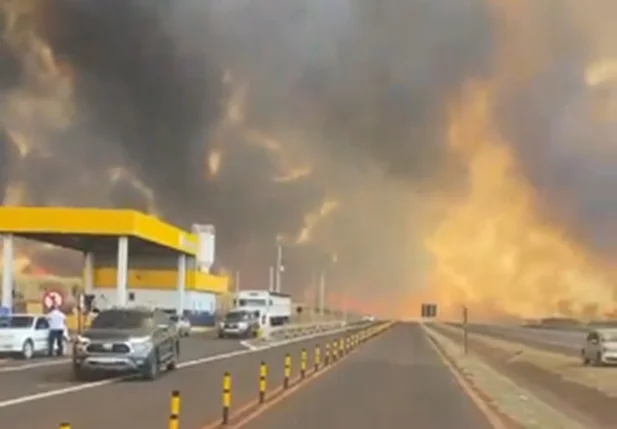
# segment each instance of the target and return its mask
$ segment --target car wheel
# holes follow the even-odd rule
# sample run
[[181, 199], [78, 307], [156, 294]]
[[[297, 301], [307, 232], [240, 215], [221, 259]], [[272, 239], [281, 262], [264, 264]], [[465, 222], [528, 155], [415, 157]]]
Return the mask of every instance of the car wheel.
[[173, 355], [167, 365], [167, 369], [168, 371], [172, 371], [176, 369], [180, 352], [180, 346], [179, 342], [176, 342], [174, 349]]
[[159, 374], [159, 361], [157, 352], [155, 350], [152, 354], [146, 363], [142, 373], [144, 379], [149, 380], [153, 380], [157, 378]]
[[22, 358], [28, 360], [32, 358], [34, 354], [34, 348], [32, 340], [28, 339], [24, 343], [22, 347], [22, 352], [21, 354]]

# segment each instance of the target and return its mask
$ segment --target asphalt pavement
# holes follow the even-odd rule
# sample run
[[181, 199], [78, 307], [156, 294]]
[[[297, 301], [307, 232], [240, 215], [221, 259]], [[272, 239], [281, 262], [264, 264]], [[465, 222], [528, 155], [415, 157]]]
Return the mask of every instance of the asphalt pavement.
[[[493, 337], [521, 343], [534, 347], [565, 354], [578, 356], [585, 340], [586, 332], [582, 331], [564, 331], [552, 329], [532, 328], [512, 325], [468, 324], [469, 332], [481, 334]], [[439, 329], [439, 324], [430, 324], [436, 328]], [[452, 326], [463, 327], [459, 324]]]
[[488, 429], [493, 427], [457, 382], [448, 368], [431, 346], [422, 328], [417, 324], [398, 324], [380, 336], [363, 346], [338, 365], [270, 407], [241, 427], [248, 429], [268, 429], [277, 428], [312, 429], [316, 428], [327, 429], [349, 428], [360, 429], [390, 428], [429, 429]]
[[162, 374], [161, 378], [152, 382], [137, 380], [115, 380], [105, 379], [82, 383], [73, 383], [69, 366], [50, 366], [23, 371], [0, 373], [0, 385], [3, 398], [0, 402], [0, 427], [15, 429], [47, 429], [56, 427], [61, 422], [68, 421], [73, 429], [144, 428], [166, 427], [169, 410], [169, 400], [172, 390], [181, 391], [181, 427], [188, 429], [196, 429], [218, 419], [221, 414], [221, 386], [223, 373], [229, 371], [232, 376], [233, 391], [232, 408], [240, 406], [257, 398], [260, 361], [266, 361], [270, 366], [268, 381], [270, 386], [282, 385], [283, 376], [283, 361], [288, 352], [292, 358], [292, 373], [297, 376], [300, 356], [303, 348], [307, 349], [310, 360], [315, 346], [339, 338], [343, 335], [339, 333], [301, 341], [257, 351], [246, 350], [236, 341], [190, 338], [185, 342], [182, 363], [176, 371]]
[[[0, 366], [0, 417], [2, 413], [2, 403], [19, 398], [27, 397], [31, 395], [39, 395], [60, 389], [70, 389], [85, 383], [74, 380], [70, 365], [70, 359], [62, 358], [37, 358], [27, 361], [12, 360]], [[245, 349], [239, 341], [215, 339], [214, 334], [201, 334], [181, 339], [181, 351], [180, 362], [187, 362], [202, 358], [229, 353]]]

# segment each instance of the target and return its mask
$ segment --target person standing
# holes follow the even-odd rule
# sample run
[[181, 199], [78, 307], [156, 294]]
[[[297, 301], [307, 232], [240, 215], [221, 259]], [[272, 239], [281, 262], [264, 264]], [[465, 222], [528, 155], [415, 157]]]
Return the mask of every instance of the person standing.
[[56, 304], [46, 316], [49, 326], [48, 349], [48, 356], [54, 356], [54, 347], [57, 343], [59, 357], [64, 354], [63, 345], [64, 336], [66, 329], [66, 315], [59, 309], [57, 305]]

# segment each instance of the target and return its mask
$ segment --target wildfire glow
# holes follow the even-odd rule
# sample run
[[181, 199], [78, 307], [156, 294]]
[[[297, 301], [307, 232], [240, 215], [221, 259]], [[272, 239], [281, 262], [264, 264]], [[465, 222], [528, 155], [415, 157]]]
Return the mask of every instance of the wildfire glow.
[[[524, 84], [525, 79], [541, 68], [546, 56], [540, 43], [526, 44], [525, 16], [529, 2], [500, 2], [498, 17], [503, 26], [501, 57], [497, 59], [494, 76], [486, 81], [468, 82], [449, 106], [448, 141], [451, 153], [466, 165], [469, 184], [464, 194], [450, 199], [443, 207], [445, 215], [442, 222], [427, 238], [426, 247], [433, 259], [434, 265], [429, 277], [430, 297], [440, 304], [447, 314], [459, 316], [462, 304], [474, 309], [476, 315], [514, 315], [522, 317], [571, 316], [586, 318], [602, 317], [615, 312], [615, 301], [612, 272], [591, 253], [570, 238], [562, 229], [550, 223], [540, 215], [534, 190], [521, 174], [509, 144], [496, 125], [496, 100], [499, 93], [512, 86]], [[617, 77], [617, 67], [612, 61], [603, 61], [589, 67], [585, 82], [592, 87]]]

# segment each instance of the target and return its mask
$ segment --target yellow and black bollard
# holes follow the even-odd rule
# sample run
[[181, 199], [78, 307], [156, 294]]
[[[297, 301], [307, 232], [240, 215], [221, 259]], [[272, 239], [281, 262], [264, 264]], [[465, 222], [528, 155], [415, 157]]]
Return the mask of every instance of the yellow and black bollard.
[[69, 423], [65, 422], [64, 422], [59, 425], [59, 429], [71, 429], [71, 427]]
[[225, 372], [223, 377], [222, 390], [222, 424], [227, 425], [229, 422], [231, 402], [231, 376], [229, 372]]
[[286, 390], [289, 386], [290, 379], [291, 375], [291, 358], [290, 354], [286, 354], [284, 364], [284, 382], [283, 386]]
[[305, 348], [302, 348], [301, 352], [301, 356], [300, 375], [301, 379], [304, 379], [306, 375], [307, 363], [307, 352]]
[[321, 362], [321, 350], [319, 345], [316, 345], [314, 351], [314, 370], [315, 372], [319, 371], [320, 366]]
[[342, 337], [339, 342], [339, 350], [341, 357], [344, 356], [345, 352], [345, 345], [344, 340]]
[[324, 364], [325, 366], [329, 365], [330, 361], [330, 343], [328, 342], [326, 342], [325, 349], [325, 357]]
[[267, 386], [267, 365], [266, 363], [262, 361], [260, 365], [259, 389], [259, 403], [263, 404], [265, 401], [266, 392]]
[[174, 390], [171, 395], [170, 402], [170, 411], [169, 416], [168, 429], [179, 429], [180, 401], [180, 393], [178, 390]]

